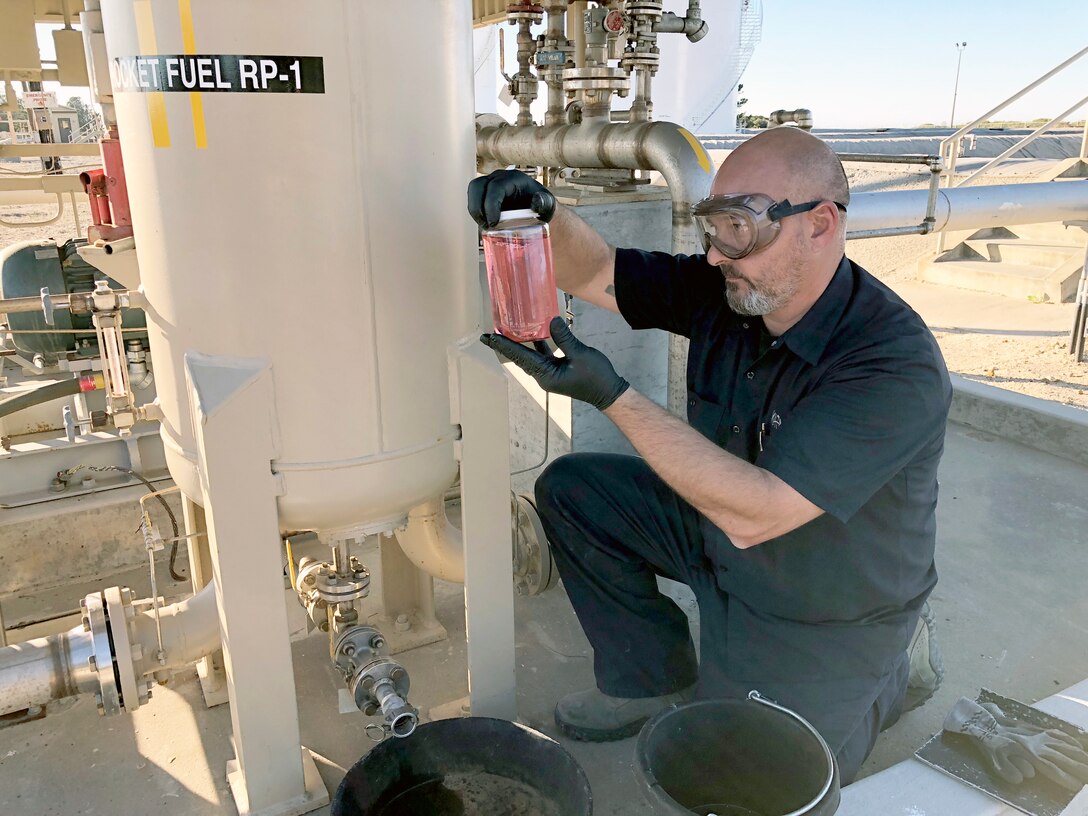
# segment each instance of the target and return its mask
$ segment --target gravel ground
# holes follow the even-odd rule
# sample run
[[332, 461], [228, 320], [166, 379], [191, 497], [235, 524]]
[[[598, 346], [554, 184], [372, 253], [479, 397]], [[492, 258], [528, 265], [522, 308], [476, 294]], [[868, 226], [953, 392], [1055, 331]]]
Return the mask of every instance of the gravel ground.
[[[988, 332], [976, 328], [969, 331], [943, 326], [934, 331], [950, 371], [1003, 388], [1088, 410], [1088, 362], [1075, 364], [1066, 352], [1067, 337], [1039, 331], [1010, 334], [1007, 330]], [[915, 280], [918, 260], [933, 250], [934, 238], [925, 236], [903, 236], [887, 238], [851, 241], [846, 249], [851, 258], [891, 286]], [[56, 212], [56, 205], [0, 206], [0, 249], [14, 242], [49, 238], [62, 242], [75, 234], [69, 207], [58, 222], [44, 226], [14, 227], [9, 224], [26, 224], [51, 218]], [[898, 165], [847, 164], [852, 191], [861, 192], [926, 187], [929, 173], [923, 168]], [[1033, 180], [1039, 168], [1039, 162], [1024, 161], [1003, 169], [1001, 183]], [[82, 200], [78, 209], [84, 231], [89, 221], [89, 206]], [[1041, 304], [1039, 309], [1056, 308]], [[11, 162], [2, 167], [13, 168]]]

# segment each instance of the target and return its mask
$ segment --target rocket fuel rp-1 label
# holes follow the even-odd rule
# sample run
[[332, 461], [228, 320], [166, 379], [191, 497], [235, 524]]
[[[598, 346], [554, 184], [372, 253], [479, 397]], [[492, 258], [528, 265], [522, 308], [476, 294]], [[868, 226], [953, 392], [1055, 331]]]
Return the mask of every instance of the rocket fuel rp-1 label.
[[321, 93], [325, 93], [322, 57], [297, 56], [191, 55], [143, 55], [115, 58], [111, 64], [111, 78], [115, 91], [146, 92]]

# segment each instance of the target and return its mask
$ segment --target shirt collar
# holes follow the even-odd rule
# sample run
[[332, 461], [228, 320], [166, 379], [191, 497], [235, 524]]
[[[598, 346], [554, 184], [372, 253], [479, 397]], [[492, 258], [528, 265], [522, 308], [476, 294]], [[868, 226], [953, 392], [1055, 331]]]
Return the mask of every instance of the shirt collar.
[[782, 341], [791, 351], [811, 365], [817, 365], [843, 315], [853, 287], [853, 278], [850, 261], [844, 255], [824, 292], [799, 321], [782, 335]]

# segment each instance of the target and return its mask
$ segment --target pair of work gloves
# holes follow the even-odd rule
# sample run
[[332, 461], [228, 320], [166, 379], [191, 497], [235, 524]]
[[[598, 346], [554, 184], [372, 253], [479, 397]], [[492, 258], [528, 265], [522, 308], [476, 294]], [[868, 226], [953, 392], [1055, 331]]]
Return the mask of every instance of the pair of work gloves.
[[[611, 406], [629, 387], [629, 383], [617, 374], [611, 363], [603, 353], [582, 343], [574, 336], [565, 320], [556, 316], [549, 325], [551, 339], [563, 354], [556, 357], [544, 341], [535, 341], [533, 349], [495, 333], [481, 335], [481, 342], [517, 365], [536, 380], [544, 390], [585, 402], [602, 411]], [[495, 225], [504, 210], [533, 209], [545, 223], [555, 214], [556, 200], [548, 189], [520, 171], [500, 170], [471, 181], [468, 187], [468, 211], [473, 218], [484, 230]]]
[[1088, 781], [1088, 753], [1076, 738], [1057, 729], [1046, 729], [1009, 717], [994, 703], [979, 703], [965, 697], [960, 699], [946, 717], [943, 727], [946, 732], [961, 734], [971, 739], [972, 743], [995, 773], [1009, 784], [1019, 784], [1038, 775], [1049, 779], [1068, 790], [1079, 791]]

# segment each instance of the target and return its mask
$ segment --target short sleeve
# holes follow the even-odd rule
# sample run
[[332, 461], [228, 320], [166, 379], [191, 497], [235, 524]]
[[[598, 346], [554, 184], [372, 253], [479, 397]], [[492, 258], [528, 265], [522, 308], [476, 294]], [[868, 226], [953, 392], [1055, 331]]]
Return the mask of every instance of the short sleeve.
[[708, 264], [704, 255], [687, 256], [633, 249], [617, 249], [614, 273], [617, 303], [621, 314], [633, 329], [657, 328], [689, 337], [709, 311], [721, 309], [724, 297], [723, 280], [718, 270]]
[[862, 358], [838, 363], [823, 380], [785, 415], [777, 418], [780, 427], [768, 429], [756, 464], [780, 478], [826, 512], [845, 523], [885, 484], [917, 458], [940, 454], [952, 389], [938, 351], [925, 342], [897, 343], [890, 350], [873, 347], [857, 355]]

